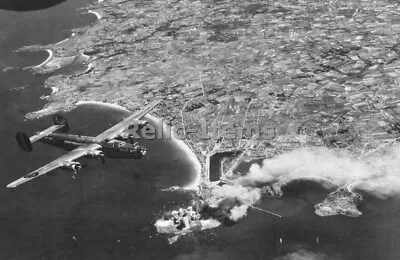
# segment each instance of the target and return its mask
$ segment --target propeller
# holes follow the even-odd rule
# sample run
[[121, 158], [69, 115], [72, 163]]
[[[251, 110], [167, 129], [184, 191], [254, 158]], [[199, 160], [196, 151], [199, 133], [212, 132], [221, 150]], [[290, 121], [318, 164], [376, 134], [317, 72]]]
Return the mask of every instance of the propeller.
[[76, 164], [72, 166], [72, 168], [74, 172], [72, 176], [72, 178], [73, 178], [75, 179], [80, 171], [80, 170], [82, 167], [82, 165], [80, 164]]
[[97, 155], [97, 159], [101, 161], [102, 164], [105, 164], [106, 160], [105, 162], [105, 156], [102, 152]]
[[104, 160], [105, 156], [104, 153], [100, 151], [93, 151], [88, 154], [88, 155], [92, 158], [99, 160], [103, 163], [101, 164], [105, 164], [105, 158]]

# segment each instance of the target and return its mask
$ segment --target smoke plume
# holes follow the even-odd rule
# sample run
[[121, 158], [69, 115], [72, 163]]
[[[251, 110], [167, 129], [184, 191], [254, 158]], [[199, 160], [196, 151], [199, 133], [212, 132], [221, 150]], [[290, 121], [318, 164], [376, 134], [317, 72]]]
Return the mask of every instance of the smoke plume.
[[220, 187], [213, 190], [213, 196], [215, 200], [218, 200], [222, 198], [233, 198], [237, 200], [242, 204], [253, 204], [260, 199], [261, 195], [260, 194], [259, 189], [256, 188], [246, 187], [238, 185], [225, 185]]
[[224, 185], [213, 190], [213, 198], [209, 206], [215, 209], [211, 215], [216, 216], [219, 220], [223, 215], [226, 219], [237, 221], [245, 216], [250, 205], [254, 205], [261, 197], [261, 191], [258, 187], [268, 184], [279, 184], [276, 186], [286, 185], [291, 182], [301, 180], [313, 181], [328, 189], [346, 186], [349, 190], [358, 191], [362, 191], [383, 199], [400, 192], [400, 175], [397, 171], [400, 167], [400, 145], [388, 148], [380, 153], [366, 156], [358, 156], [347, 151], [324, 148], [305, 148], [285, 153], [269, 159], [265, 159], [261, 166], [258, 164], [253, 164], [250, 168], [247, 174], [237, 179], [234, 185]]
[[233, 207], [230, 211], [230, 215], [229, 218], [233, 221], [237, 221], [242, 218], [246, 216], [247, 215], [247, 211], [249, 206], [245, 204], [242, 205]]
[[253, 205], [255, 203], [261, 198], [261, 194], [259, 189], [250, 187], [246, 187], [238, 185], [224, 185], [213, 190], [213, 201], [211, 201], [211, 206], [215, 207], [221, 210], [225, 213], [225, 217], [235, 222], [247, 215], [247, 210], [249, 205]]
[[271, 183], [275, 182], [286, 183], [293, 180], [305, 178], [314, 180], [321, 183], [334, 183], [339, 186], [346, 185], [350, 188], [367, 192], [383, 199], [400, 191], [400, 174], [397, 172], [400, 167], [400, 144], [385, 150], [379, 155], [371, 155], [363, 157], [358, 157], [346, 151], [323, 148], [309, 148], [301, 149], [283, 154], [273, 158], [264, 160], [261, 166], [255, 163], [251, 166], [248, 174], [238, 179], [237, 183], [243, 186], [254, 187], [263, 184]]
[[[212, 196], [206, 201], [202, 201], [193, 206], [200, 221], [214, 221], [229, 225], [234, 223], [247, 215], [248, 208], [261, 199], [261, 191], [259, 187], [271, 184], [278, 187], [299, 180], [315, 181], [325, 187], [346, 187], [351, 191], [363, 191], [380, 198], [384, 198], [400, 193], [400, 174], [398, 170], [400, 166], [400, 144], [386, 149], [378, 154], [370, 154], [366, 156], [358, 156], [347, 151], [324, 148], [305, 148], [285, 153], [263, 161], [262, 165], [253, 164], [247, 174], [237, 179], [233, 185], [226, 185], [212, 189]], [[303, 251], [288, 254], [278, 259], [327, 259], [324, 254]], [[183, 229], [185, 225], [179, 222], [176, 228], [171, 216], [166, 216], [156, 228], [162, 228], [168, 233]], [[177, 219], [182, 220], [185, 214]], [[166, 227], [160, 225], [167, 223]]]

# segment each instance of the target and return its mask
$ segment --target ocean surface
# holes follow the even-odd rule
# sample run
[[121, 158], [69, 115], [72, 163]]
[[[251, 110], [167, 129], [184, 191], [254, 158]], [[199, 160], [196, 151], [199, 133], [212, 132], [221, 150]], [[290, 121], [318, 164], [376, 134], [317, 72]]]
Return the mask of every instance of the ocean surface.
[[[323, 199], [326, 194], [323, 190], [298, 187], [295, 193], [280, 199], [265, 197], [257, 206], [281, 214], [284, 218], [277, 218], [258, 211], [250, 211], [247, 216], [235, 225], [195, 233], [181, 238], [174, 245], [169, 245], [165, 235], [158, 235], [153, 224], [165, 211], [187, 205], [191, 198], [190, 193], [160, 191], [171, 186], [189, 184], [194, 178], [194, 169], [184, 154], [171, 140], [140, 141], [148, 148], [148, 155], [140, 160], [110, 160], [104, 165], [95, 160], [81, 160], [87, 165], [76, 179], [71, 178], [72, 173], [64, 170], [57, 170], [47, 176], [43, 176], [14, 190], [6, 189], [8, 183], [62, 155], [64, 151], [39, 143], [35, 145], [32, 154], [20, 151], [14, 139], [15, 132], [22, 131], [30, 134], [49, 126], [51, 118], [47, 117], [37, 120], [26, 121], [23, 116], [28, 112], [42, 108], [46, 101], [39, 98], [51, 91], [42, 87], [47, 75], [33, 75], [23, 67], [39, 64], [48, 57], [46, 52], [16, 53], [12, 51], [25, 45], [54, 43], [67, 38], [72, 28], [96, 22], [94, 15], [82, 15], [83, 11], [76, 9], [83, 7], [89, 0], [71, 0], [49, 9], [32, 12], [19, 13], [0, 10], [0, 135], [1, 139], [0, 174], [0, 259], [275, 259], [400, 259], [399, 198], [384, 200], [369, 199], [360, 207], [364, 214], [359, 220], [339, 216], [322, 218], [314, 214], [313, 205]], [[88, 135], [94, 135], [123, 119], [127, 112], [93, 105], [82, 105], [75, 110], [65, 114], [69, 121], [72, 133]], [[246, 163], [240, 166], [240, 172], [246, 172], [250, 164]]]
[[[96, 22], [95, 16], [91, 14], [82, 14], [84, 10], [76, 10], [91, 1], [71, 0], [60, 5], [44, 10], [20, 13], [0, 10], [0, 135], [2, 142], [0, 161], [0, 217], [1, 221], [0, 234], [0, 259], [152, 259], [177, 254], [172, 250], [166, 254], [162, 251], [168, 250], [169, 246], [164, 237], [158, 237], [153, 223], [167, 208], [189, 202], [189, 195], [160, 191], [176, 184], [184, 186], [193, 182], [195, 172], [191, 162], [186, 159], [186, 155], [170, 140], [140, 141], [148, 150], [147, 156], [140, 160], [110, 160], [104, 165], [95, 160], [80, 160], [87, 165], [76, 179], [71, 178], [71, 172], [60, 169], [16, 189], [12, 190], [6, 188], [7, 183], [61, 156], [65, 151], [39, 143], [35, 144], [33, 153], [23, 153], [17, 146], [14, 138], [16, 131], [23, 131], [29, 134], [48, 127], [51, 123], [51, 118], [47, 117], [37, 120], [25, 121], [24, 116], [27, 112], [39, 109], [46, 103], [39, 97], [48, 94], [51, 90], [43, 88], [44, 80], [50, 75], [33, 75], [23, 67], [39, 64], [48, 57], [46, 52], [28, 53], [16, 53], [12, 51], [25, 45], [54, 43], [69, 37], [71, 28], [77, 27]], [[81, 105], [76, 110], [65, 114], [71, 126], [71, 133], [90, 135], [96, 135], [126, 117], [128, 112], [92, 105]], [[157, 246], [161, 251], [154, 251]]]

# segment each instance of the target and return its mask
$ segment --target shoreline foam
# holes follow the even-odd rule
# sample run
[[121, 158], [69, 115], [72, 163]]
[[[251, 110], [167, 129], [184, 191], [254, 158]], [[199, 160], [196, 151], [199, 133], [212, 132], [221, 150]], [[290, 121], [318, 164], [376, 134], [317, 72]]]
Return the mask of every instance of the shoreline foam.
[[82, 105], [97, 105], [112, 108], [122, 110], [127, 112], [131, 112], [131, 111], [124, 107], [120, 105], [116, 104], [103, 102], [101, 101], [90, 100], [88, 101], [78, 101], [76, 104], [77, 106]]
[[50, 95], [56, 93], [59, 89], [56, 87], [51, 87], [51, 91], [52, 91]]
[[84, 74], [88, 72], [94, 68], [94, 67], [93, 63], [89, 63], [87, 66], [87, 69], [83, 72], [80, 74]]
[[97, 12], [92, 10], [88, 10], [88, 13], [94, 14], [96, 16], [97, 20], [99, 20], [103, 17]]
[[69, 37], [56, 43], [54, 43], [54, 45], [58, 45], [63, 43], [69, 40], [71, 38]]
[[78, 55], [82, 56], [84, 59], [90, 59], [90, 56], [84, 53], [84, 51], [80, 50], [82, 51], [79, 51]]
[[[190, 162], [191, 161], [196, 172], [196, 178], [189, 184], [184, 187], [183, 188], [187, 190], [197, 190], [198, 187], [201, 181], [201, 165], [196, 155], [184, 141], [179, 139], [174, 136], [175, 130], [174, 132], [174, 127], [170, 127], [164, 124], [163, 125], [163, 132], [168, 131], [172, 132], [171, 139], [175, 145], [181, 149], [186, 155]], [[147, 117], [154, 121], [158, 122], [162, 119], [152, 115], [148, 114]]]
[[[183, 151], [189, 160], [193, 165], [196, 172], [196, 176], [194, 180], [183, 188], [187, 190], [197, 190], [198, 187], [201, 181], [201, 164], [196, 155], [184, 141], [176, 138], [173, 134], [170, 139], [174, 141], [172, 142]], [[82, 105], [89, 104], [103, 106], [116, 109], [122, 110], [131, 113], [131, 111], [121, 105], [109, 103], [98, 101], [80, 101], [75, 104], [78, 105]], [[161, 118], [157, 117], [153, 115], [147, 114], [146, 116], [152, 121], [156, 122], [160, 122]], [[173, 129], [168, 129], [169, 126], [163, 125], [163, 132], [168, 131], [175, 130]]]
[[52, 59], [54, 55], [52, 50], [48, 49], [46, 49], [46, 50], [49, 55], [47, 59], [38, 65], [32, 67], [34, 68], [38, 68], [45, 65], [46, 64]]

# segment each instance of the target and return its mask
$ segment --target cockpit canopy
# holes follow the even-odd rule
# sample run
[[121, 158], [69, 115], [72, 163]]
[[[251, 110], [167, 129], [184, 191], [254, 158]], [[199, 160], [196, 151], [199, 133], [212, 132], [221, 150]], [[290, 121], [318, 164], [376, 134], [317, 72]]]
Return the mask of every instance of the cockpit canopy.
[[113, 147], [113, 148], [123, 152], [135, 153], [139, 153], [143, 155], [145, 155], [147, 151], [145, 147], [141, 146], [136, 143], [133, 144], [125, 142], [120, 140], [114, 140], [116, 139], [106, 142]]
[[126, 143], [122, 141], [116, 140], [112, 140], [114, 141], [111, 141], [112, 146], [115, 148], [122, 148], [126, 146]]

